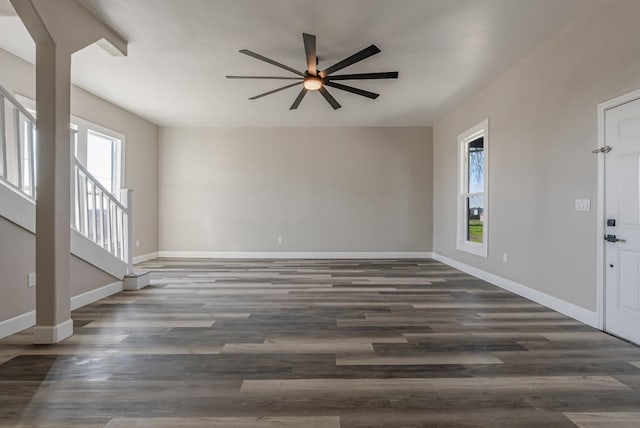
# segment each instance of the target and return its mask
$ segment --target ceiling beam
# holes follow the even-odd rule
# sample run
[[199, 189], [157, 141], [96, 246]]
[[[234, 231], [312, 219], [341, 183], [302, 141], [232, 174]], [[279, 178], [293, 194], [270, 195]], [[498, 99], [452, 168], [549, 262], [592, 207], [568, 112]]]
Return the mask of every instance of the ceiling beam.
[[75, 0], [10, 0], [13, 6], [32, 37], [36, 43], [53, 43], [71, 54], [95, 43], [100, 46], [113, 56], [126, 56], [128, 48], [127, 41], [113, 29], [100, 20]]

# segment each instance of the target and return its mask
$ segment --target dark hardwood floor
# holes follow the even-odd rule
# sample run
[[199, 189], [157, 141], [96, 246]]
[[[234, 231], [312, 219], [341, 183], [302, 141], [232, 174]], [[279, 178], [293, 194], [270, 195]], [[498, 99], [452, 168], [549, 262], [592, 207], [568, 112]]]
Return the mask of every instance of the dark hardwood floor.
[[423, 427], [640, 427], [640, 349], [529, 301], [431, 260], [308, 261], [173, 260], [161, 259], [143, 265], [152, 271], [152, 286], [136, 292], [124, 292], [73, 312], [75, 336], [55, 346], [31, 346], [30, 330], [0, 341], [0, 426], [85, 427], [224, 427], [245, 428], [302, 427], [306, 428]]

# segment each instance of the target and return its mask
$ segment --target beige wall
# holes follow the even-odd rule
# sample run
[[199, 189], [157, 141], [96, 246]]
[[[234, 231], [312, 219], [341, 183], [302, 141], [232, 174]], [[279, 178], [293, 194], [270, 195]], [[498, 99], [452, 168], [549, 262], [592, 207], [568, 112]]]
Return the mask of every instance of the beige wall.
[[[70, 265], [70, 295], [73, 297], [119, 281], [119, 279], [115, 278], [72, 254]], [[34, 240], [34, 247], [35, 245], [35, 238]]]
[[28, 272], [35, 272], [35, 240], [32, 234], [0, 217], [0, 322], [35, 309], [35, 288], [28, 288]]
[[[35, 288], [28, 288], [28, 272], [35, 272], [35, 238], [33, 234], [0, 217], [0, 322], [31, 311], [35, 310]], [[119, 281], [76, 257], [72, 255], [70, 267], [70, 278], [71, 296], [75, 296], [94, 289]]]
[[[596, 310], [596, 251], [600, 241], [596, 234], [596, 201], [597, 173], [596, 156], [590, 152], [596, 146], [597, 132], [596, 108], [598, 103], [640, 88], [639, 24], [640, 2], [633, 0], [614, 1], [565, 28], [474, 96], [466, 100], [436, 122], [434, 132], [434, 251], [462, 262], [531, 287], [590, 310]], [[485, 259], [456, 251], [456, 137], [461, 133], [485, 118], [489, 118], [490, 136], [490, 219], [489, 258]], [[589, 213], [574, 212], [575, 198], [591, 198], [593, 210]], [[504, 251], [509, 253], [508, 264], [501, 262]]]
[[[126, 136], [125, 151], [125, 177], [124, 186], [134, 189], [134, 240], [140, 241], [140, 247], [134, 249], [134, 255], [148, 254], [158, 250], [158, 171], [157, 167], [158, 151], [157, 147], [158, 129], [156, 125], [99, 98], [77, 87], [72, 87], [71, 96], [71, 110], [73, 115], [121, 133]], [[12, 93], [16, 93], [35, 99], [35, 67], [0, 48], [0, 84]]]
[[[166, 251], [244, 251], [248, 252], [297, 251], [430, 251], [432, 239], [432, 164], [432, 128], [160, 128], [160, 249]], [[278, 244], [277, 237], [283, 237], [283, 244]]]

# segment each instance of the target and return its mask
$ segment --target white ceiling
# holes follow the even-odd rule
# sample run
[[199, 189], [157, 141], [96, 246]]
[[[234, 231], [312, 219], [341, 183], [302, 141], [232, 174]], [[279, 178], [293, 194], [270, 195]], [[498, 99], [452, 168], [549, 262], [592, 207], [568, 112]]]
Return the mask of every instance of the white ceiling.
[[[73, 55], [72, 78], [74, 84], [163, 126], [427, 126], [452, 103], [477, 90], [494, 76], [535, 48], [542, 40], [600, 0], [215, 0], [80, 0], [83, 4], [129, 40], [129, 56], [123, 58], [111, 57], [98, 47], [90, 47]], [[382, 94], [376, 101], [333, 89], [332, 93], [344, 107], [335, 112], [318, 93], [309, 93], [297, 111], [288, 110], [299, 91], [295, 87], [251, 102], [246, 98], [282, 86], [287, 82], [226, 80], [224, 75], [289, 75], [285, 71], [238, 53], [238, 49], [249, 49], [303, 71], [306, 66], [301, 32], [316, 34], [321, 69], [373, 43], [380, 47], [381, 53], [342, 71], [346, 73], [400, 71], [400, 79], [345, 83]], [[0, 46], [33, 63], [36, 49], [27, 32], [16, 17], [0, 16]]]

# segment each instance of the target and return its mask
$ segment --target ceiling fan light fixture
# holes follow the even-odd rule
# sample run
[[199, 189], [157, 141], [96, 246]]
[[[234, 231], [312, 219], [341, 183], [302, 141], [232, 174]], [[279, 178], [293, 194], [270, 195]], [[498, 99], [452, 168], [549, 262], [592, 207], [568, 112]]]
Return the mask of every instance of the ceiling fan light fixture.
[[310, 90], [318, 90], [323, 86], [323, 82], [322, 79], [315, 77], [309, 77], [304, 80], [304, 85], [305, 89]]

